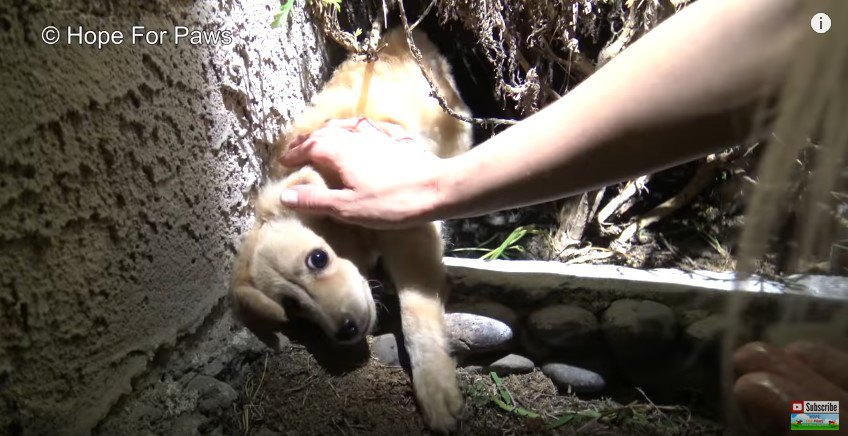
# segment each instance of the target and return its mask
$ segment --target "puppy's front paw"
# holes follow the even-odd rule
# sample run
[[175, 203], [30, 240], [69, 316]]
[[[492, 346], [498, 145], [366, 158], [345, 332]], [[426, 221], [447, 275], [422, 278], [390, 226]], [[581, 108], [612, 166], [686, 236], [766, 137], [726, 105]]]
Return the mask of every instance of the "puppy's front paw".
[[454, 363], [447, 357], [448, 362], [436, 365], [435, 362], [427, 362], [424, 367], [415, 375], [413, 380], [416, 396], [427, 424], [431, 429], [442, 432], [446, 432], [454, 429], [463, 406], [463, 399], [458, 385]]

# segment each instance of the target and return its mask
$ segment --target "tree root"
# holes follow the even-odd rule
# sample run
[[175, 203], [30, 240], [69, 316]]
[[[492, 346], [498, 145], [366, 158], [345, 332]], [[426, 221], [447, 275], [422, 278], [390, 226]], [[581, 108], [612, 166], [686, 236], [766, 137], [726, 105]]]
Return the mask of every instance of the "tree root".
[[643, 229], [659, 221], [692, 202], [700, 192], [713, 182], [716, 171], [741, 154], [745, 149], [740, 147], [738, 149], [708, 156], [705, 163], [699, 167], [695, 175], [681, 191], [644, 215], [636, 221], [628, 225], [614, 241], [612, 246], [626, 247], [638, 230]]
[[625, 212], [630, 207], [626, 205], [639, 192], [646, 190], [646, 185], [649, 180], [650, 175], [645, 175], [636, 179], [628, 181], [617, 196], [610, 200], [598, 213], [596, 218], [598, 223], [603, 226], [608, 225], [607, 219], [614, 215], [619, 215]]
[[400, 17], [411, 53], [418, 66], [431, 88], [431, 96], [437, 100], [441, 108], [449, 115], [461, 121], [481, 126], [487, 126], [510, 125], [516, 124], [517, 120], [511, 120], [495, 118], [474, 118], [466, 116], [455, 111], [447, 105], [443, 96], [429, 69], [424, 66], [421, 52], [415, 44], [411, 34], [411, 29], [408, 22], [402, 0], [398, 0], [397, 3]]

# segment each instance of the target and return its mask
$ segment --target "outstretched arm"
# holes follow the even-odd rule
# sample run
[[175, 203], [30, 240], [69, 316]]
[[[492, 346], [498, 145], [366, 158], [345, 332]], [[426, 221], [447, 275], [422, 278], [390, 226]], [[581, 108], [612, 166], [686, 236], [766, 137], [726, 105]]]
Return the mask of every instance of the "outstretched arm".
[[[432, 159], [377, 133], [359, 134], [334, 126], [295, 146], [283, 160], [289, 165], [309, 163], [338, 172], [346, 189], [332, 191], [303, 188], [284, 194], [284, 202], [294, 206], [327, 212], [349, 221], [377, 227], [401, 226], [437, 219], [468, 216], [555, 199], [681, 163], [762, 133], [765, 123], [757, 123], [757, 113], [781, 83], [800, 37], [807, 28], [807, 18], [799, 15], [799, 0], [701, 0], [665, 21], [561, 99], [461, 156], [445, 160]], [[385, 169], [392, 177], [377, 175]], [[360, 141], [363, 147], [349, 145]]]

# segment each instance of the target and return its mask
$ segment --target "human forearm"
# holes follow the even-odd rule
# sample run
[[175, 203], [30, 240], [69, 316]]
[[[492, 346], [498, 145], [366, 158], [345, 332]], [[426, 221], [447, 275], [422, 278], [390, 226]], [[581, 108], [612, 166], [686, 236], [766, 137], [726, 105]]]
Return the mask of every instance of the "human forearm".
[[680, 163], [743, 140], [753, 135], [753, 108], [779, 85], [799, 35], [806, 27], [804, 20], [795, 18], [795, 0], [752, 0], [744, 2], [721, 0], [701, 0], [668, 20], [557, 102], [467, 153], [447, 162], [446, 170], [435, 183], [441, 195], [429, 214], [437, 218], [467, 216], [559, 198]]

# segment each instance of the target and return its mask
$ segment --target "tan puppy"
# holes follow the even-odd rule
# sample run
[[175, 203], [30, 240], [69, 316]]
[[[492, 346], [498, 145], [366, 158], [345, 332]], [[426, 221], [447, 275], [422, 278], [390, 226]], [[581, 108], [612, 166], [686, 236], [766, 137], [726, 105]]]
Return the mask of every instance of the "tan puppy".
[[[298, 184], [325, 185], [325, 179], [310, 167], [292, 170], [273, 163], [272, 180], [262, 190], [256, 204], [256, 225], [246, 236], [235, 265], [231, 293], [236, 315], [259, 336], [271, 333], [292, 316], [304, 317], [319, 325], [329, 337], [343, 343], [359, 341], [373, 329], [376, 319], [375, 304], [364, 274], [373, 268], [379, 258], [398, 289], [405, 345], [410, 357], [415, 393], [428, 425], [437, 430], [452, 429], [463, 404], [455, 373], [455, 364], [449, 355], [443, 313], [443, 303], [446, 298], [441, 236], [437, 224], [397, 231], [372, 231], [325, 218], [296, 213], [280, 205], [280, 194], [286, 187]], [[348, 60], [339, 67], [309, 108], [294, 123], [289, 138], [309, 133], [321, 127], [329, 120], [363, 116], [377, 123], [393, 123], [428, 140], [431, 151], [444, 158], [468, 150], [472, 139], [470, 126], [447, 115], [430, 95], [430, 88], [410, 54], [403, 31], [392, 31], [383, 38], [386, 45], [373, 64]], [[416, 34], [415, 40], [449, 104], [458, 112], [468, 115], [468, 110], [458, 95], [447, 63], [427, 38]], [[286, 141], [278, 152], [287, 149]]]

